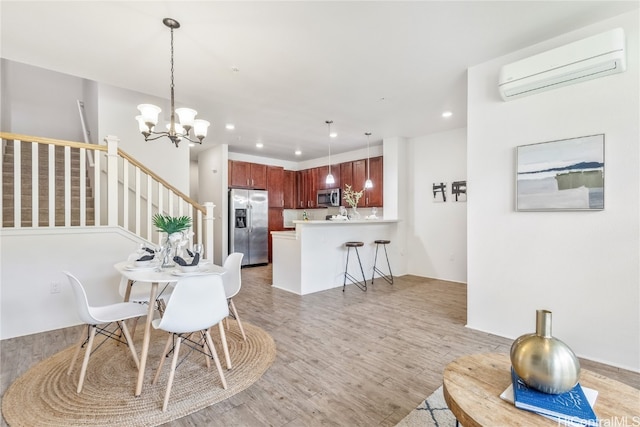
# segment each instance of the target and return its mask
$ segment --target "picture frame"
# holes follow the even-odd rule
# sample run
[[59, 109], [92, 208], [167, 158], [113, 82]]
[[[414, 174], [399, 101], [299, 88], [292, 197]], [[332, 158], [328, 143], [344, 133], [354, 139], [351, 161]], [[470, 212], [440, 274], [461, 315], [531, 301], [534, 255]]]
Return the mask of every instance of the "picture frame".
[[447, 200], [447, 186], [446, 182], [433, 182], [432, 185], [433, 198], [433, 202], [446, 202]]
[[516, 147], [516, 211], [557, 211], [604, 210], [604, 171], [605, 167], [604, 148], [604, 134], [592, 135], [520, 146]]
[[467, 180], [460, 180], [458, 181], [451, 181], [451, 201], [456, 202], [467, 202]]

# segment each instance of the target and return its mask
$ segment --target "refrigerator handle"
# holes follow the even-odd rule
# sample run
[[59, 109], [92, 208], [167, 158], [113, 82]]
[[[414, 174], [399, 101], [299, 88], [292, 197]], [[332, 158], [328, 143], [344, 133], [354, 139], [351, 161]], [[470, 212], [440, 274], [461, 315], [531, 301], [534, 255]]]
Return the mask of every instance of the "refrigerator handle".
[[252, 219], [252, 215], [253, 215], [251, 211], [252, 207], [251, 202], [247, 203], [247, 208], [248, 212], [247, 219], [247, 225], [248, 233], [251, 233], [253, 228]]

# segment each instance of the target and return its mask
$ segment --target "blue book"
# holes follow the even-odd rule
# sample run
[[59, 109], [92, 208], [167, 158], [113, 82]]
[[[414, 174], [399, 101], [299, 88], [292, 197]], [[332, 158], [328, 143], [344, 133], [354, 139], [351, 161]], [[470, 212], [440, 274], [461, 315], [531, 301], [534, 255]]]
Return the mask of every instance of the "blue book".
[[516, 407], [541, 414], [548, 415], [560, 419], [588, 426], [598, 426], [599, 423], [596, 415], [588, 401], [579, 383], [574, 388], [564, 393], [558, 394], [552, 394], [544, 393], [529, 387], [515, 372], [512, 367], [512, 375], [514, 399], [514, 403]]

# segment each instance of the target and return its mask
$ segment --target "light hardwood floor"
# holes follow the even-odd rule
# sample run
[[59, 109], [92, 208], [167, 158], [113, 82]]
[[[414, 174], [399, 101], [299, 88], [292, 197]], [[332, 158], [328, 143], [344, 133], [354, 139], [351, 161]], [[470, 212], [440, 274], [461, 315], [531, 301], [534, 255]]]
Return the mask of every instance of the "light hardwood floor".
[[[466, 328], [466, 285], [410, 276], [397, 277], [393, 287], [379, 279], [366, 293], [350, 285], [344, 293], [339, 288], [301, 297], [271, 287], [271, 266], [242, 269], [243, 288], [234, 300], [243, 320], [262, 327], [273, 336], [277, 346], [277, 359], [270, 369], [253, 386], [223, 402], [168, 424], [174, 426], [314, 426], [320, 425], [353, 426], [393, 426], [442, 384], [443, 370], [448, 363], [462, 355], [483, 352], [508, 352], [511, 340]], [[77, 327], [1, 341], [0, 348], [3, 395], [10, 383], [37, 362], [76, 342]], [[583, 360], [583, 367], [640, 388], [640, 374]], [[536, 316], [532, 313], [532, 330]]]

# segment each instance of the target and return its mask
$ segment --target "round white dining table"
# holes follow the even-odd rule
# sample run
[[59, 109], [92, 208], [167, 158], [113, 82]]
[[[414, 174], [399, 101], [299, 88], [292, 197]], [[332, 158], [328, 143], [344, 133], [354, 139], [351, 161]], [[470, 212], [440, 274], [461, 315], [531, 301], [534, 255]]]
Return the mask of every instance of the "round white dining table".
[[[150, 341], [151, 325], [153, 318], [156, 297], [159, 283], [176, 283], [182, 278], [195, 275], [203, 275], [224, 274], [226, 270], [222, 267], [211, 263], [203, 263], [197, 271], [188, 273], [184, 273], [179, 270], [177, 266], [172, 268], [160, 268], [156, 266], [142, 267], [136, 267], [132, 261], [122, 261], [113, 266], [121, 274], [128, 279], [127, 291], [124, 300], [128, 301], [131, 287], [138, 283], [150, 283], [149, 308], [145, 324], [143, 341], [140, 359], [139, 369], [135, 393], [135, 396], [139, 396], [142, 392], [144, 376]], [[226, 345], [226, 340], [223, 340], [223, 344], [227, 366], [230, 367], [230, 359], [228, 349]]]

